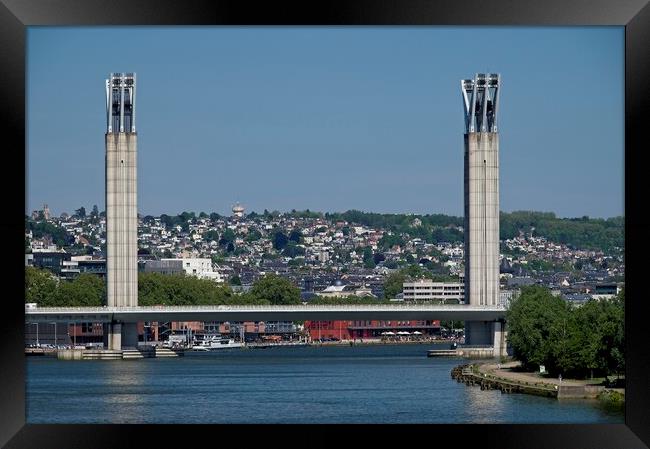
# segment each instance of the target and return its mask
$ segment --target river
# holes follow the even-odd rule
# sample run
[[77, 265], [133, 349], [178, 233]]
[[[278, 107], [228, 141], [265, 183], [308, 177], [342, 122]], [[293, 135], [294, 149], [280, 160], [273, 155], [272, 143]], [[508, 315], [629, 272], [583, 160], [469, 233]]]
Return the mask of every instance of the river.
[[433, 344], [385, 345], [275, 348], [242, 350], [232, 349], [208, 353], [186, 353], [185, 357], [118, 361], [62, 361], [47, 357], [27, 357], [26, 408], [27, 423], [624, 423], [623, 413], [604, 410], [595, 400], [559, 400], [519, 394], [502, 394], [498, 391], [466, 386], [450, 378], [450, 369], [466, 360], [446, 358], [426, 358], [426, 352]]

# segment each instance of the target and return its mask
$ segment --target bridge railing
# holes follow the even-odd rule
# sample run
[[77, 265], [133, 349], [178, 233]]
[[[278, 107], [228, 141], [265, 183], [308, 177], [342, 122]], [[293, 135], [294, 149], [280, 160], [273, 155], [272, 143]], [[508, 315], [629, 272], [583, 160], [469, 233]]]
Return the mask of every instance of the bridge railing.
[[215, 311], [245, 311], [249, 310], [282, 311], [295, 311], [324, 310], [328, 311], [381, 310], [427, 310], [444, 311], [448, 310], [505, 311], [505, 306], [484, 306], [456, 305], [426, 304], [368, 304], [350, 305], [322, 304], [320, 305], [198, 305], [168, 306], [164, 305], [154, 306], [114, 307], [38, 307], [25, 310], [26, 314], [53, 313], [74, 313], [78, 312], [91, 313], [157, 312], [164, 311], [176, 312]]

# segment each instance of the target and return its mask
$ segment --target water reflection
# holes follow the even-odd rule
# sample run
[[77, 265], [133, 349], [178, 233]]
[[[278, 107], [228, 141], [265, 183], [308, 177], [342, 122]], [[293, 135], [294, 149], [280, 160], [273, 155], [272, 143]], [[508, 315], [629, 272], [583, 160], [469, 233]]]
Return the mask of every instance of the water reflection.
[[465, 393], [462, 402], [467, 413], [467, 422], [476, 423], [485, 423], [504, 422], [504, 411], [507, 403], [500, 392], [496, 390], [481, 390], [480, 387], [473, 386], [469, 387], [461, 384], [464, 388]]
[[99, 407], [105, 410], [102, 417], [103, 421], [109, 423], [141, 423], [150, 421], [151, 405], [147, 391], [147, 378], [151, 378], [151, 372], [148, 365], [139, 360], [118, 361], [102, 361], [90, 362], [98, 364], [98, 385], [100, 392], [98, 399], [103, 403]]

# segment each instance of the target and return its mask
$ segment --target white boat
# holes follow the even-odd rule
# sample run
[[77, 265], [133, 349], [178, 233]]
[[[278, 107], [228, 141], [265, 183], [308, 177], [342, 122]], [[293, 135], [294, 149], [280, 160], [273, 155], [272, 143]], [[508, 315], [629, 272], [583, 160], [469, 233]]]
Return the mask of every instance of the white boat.
[[222, 349], [238, 348], [242, 348], [244, 344], [240, 342], [236, 342], [233, 338], [213, 336], [211, 337], [207, 337], [202, 340], [198, 341], [195, 345], [192, 346], [192, 350], [199, 351], [210, 351]]

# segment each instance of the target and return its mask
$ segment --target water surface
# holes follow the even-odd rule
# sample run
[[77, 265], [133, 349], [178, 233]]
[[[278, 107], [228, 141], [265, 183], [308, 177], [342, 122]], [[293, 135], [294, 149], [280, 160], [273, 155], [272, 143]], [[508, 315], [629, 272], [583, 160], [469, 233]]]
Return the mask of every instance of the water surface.
[[185, 357], [118, 361], [61, 361], [51, 358], [27, 357], [26, 410], [28, 423], [624, 423], [624, 414], [603, 409], [596, 401], [551, 399], [520, 394], [502, 394], [498, 391], [481, 391], [479, 387], [468, 387], [450, 378], [450, 371], [454, 366], [464, 363], [464, 359], [426, 358], [426, 352], [433, 344], [249, 349], [231, 349], [208, 353], [186, 353]]

